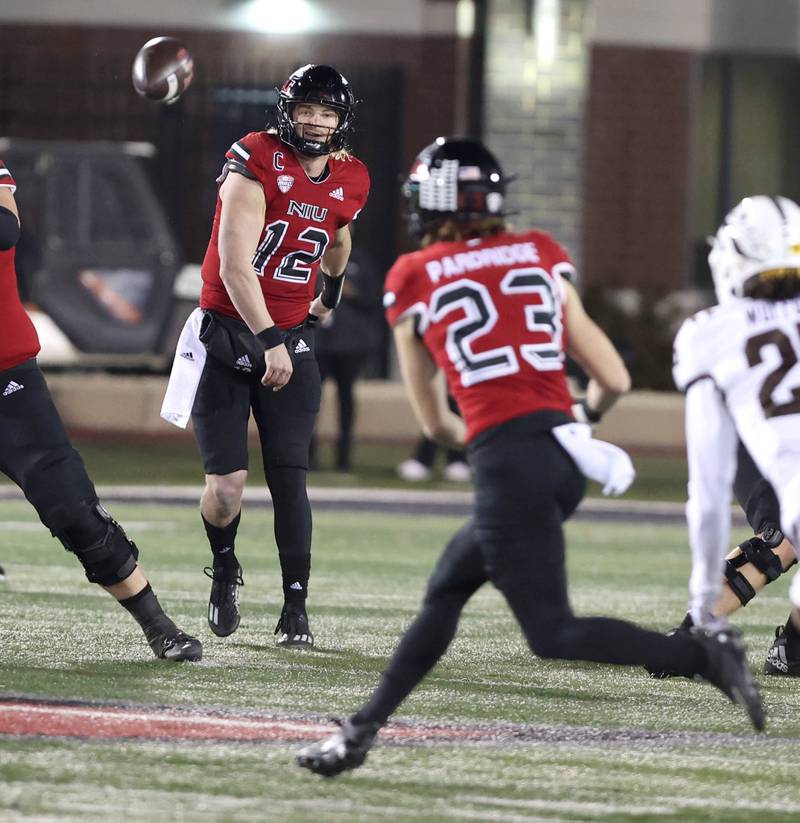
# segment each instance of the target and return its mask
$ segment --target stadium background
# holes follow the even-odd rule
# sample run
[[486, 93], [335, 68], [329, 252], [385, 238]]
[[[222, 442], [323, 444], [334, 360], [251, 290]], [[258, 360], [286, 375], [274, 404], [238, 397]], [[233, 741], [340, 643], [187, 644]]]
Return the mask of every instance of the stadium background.
[[[704, 243], [730, 205], [746, 193], [764, 191], [800, 195], [800, 163], [797, 159], [798, 5], [791, 0], [757, 4], [743, 0], [639, 0], [414, 0], [404, 3], [245, 0], [144, 3], [29, 2], [6, 0], [0, 8], [4, 48], [0, 54], [0, 137], [152, 142], [157, 153], [145, 164], [185, 262], [199, 263], [206, 245], [221, 151], [243, 132], [260, 127], [275, 84], [308, 56], [338, 65], [351, 79], [363, 101], [354, 148], [371, 168], [374, 190], [355, 237], [383, 272], [407, 245], [398, 212], [397, 181], [421, 145], [441, 133], [470, 133], [482, 137], [518, 178], [509, 194], [517, 225], [533, 224], [554, 233], [578, 260], [584, 299], [616, 339], [640, 388], [670, 389], [668, 346], [680, 319], [707, 299], [708, 277]], [[130, 59], [144, 40], [165, 31], [185, 39], [196, 60], [192, 91], [173, 107], [151, 106], [130, 91]], [[394, 373], [384, 326], [381, 345], [371, 357], [368, 375], [381, 378]]]
[[[385, 268], [407, 246], [397, 200], [397, 182], [419, 147], [442, 132], [481, 136], [518, 178], [510, 192], [517, 225], [534, 224], [554, 233], [578, 260], [584, 298], [625, 355], [638, 388], [600, 426], [599, 433], [634, 450], [640, 475], [633, 494], [649, 501], [611, 514], [590, 500], [586, 520], [570, 526], [570, 573], [577, 610], [613, 612], [667, 630], [684, 609], [688, 556], [680, 503], [685, 495], [681, 398], [670, 389], [671, 336], [684, 316], [709, 300], [704, 242], [731, 203], [755, 190], [800, 198], [800, 167], [795, 149], [800, 75], [800, 3], [796, 0], [338, 0], [3, 0], [0, 9], [0, 137], [13, 141], [136, 141], [156, 147], [142, 162], [185, 264], [198, 264], [207, 240], [221, 150], [244, 131], [259, 128], [274, 85], [306, 60], [329, 61], [348, 75], [363, 100], [354, 149], [370, 166], [375, 189], [355, 238]], [[656, 689], [639, 673], [537, 662], [533, 686], [529, 656], [496, 593], [486, 591], [477, 600], [459, 644], [403, 713], [423, 725], [466, 719], [439, 748], [402, 744], [375, 752], [376, 770], [349, 784], [294, 786], [290, 755], [303, 730], [263, 746], [207, 744], [202, 750], [153, 733], [142, 745], [81, 746], [67, 736], [30, 740], [0, 732], [1, 819], [104, 819], [116, 803], [130, 819], [263, 819], [266, 807], [285, 820], [464, 819], [651, 819], [795, 819], [800, 697], [790, 683], [762, 683], [771, 715], [769, 737], [754, 742], [738, 717], [689, 683], [671, 682]], [[352, 514], [354, 499], [367, 509], [371, 498], [358, 487], [337, 497], [318, 474], [312, 490], [317, 514], [315, 606], [324, 648], [307, 662], [287, 661], [270, 646], [276, 603], [256, 601], [274, 575], [272, 549], [251, 550], [242, 640], [226, 646], [206, 633], [208, 669], [164, 673], [138, 649], [136, 633], [83, 577], [5, 482], [0, 493], [0, 544], [9, 578], [0, 594], [0, 719], [18, 693], [65, 701], [122, 702], [240, 713], [260, 723], [273, 713], [324, 726], [326, 712], [345, 712], [375, 677], [417, 603], [423, 579], [455, 520], [415, 514], [426, 508], [463, 512], [468, 492], [384, 497], [413, 515]], [[107, 497], [139, 542], [166, 601], [191, 625], [203, 626], [207, 589], [199, 568], [194, 501], [202, 478], [193, 445], [156, 417], [165, 377], [104, 363], [102, 355], [76, 368], [47, 369], [53, 393], [98, 484], [136, 483]], [[370, 380], [361, 383], [355, 483], [386, 484], [416, 431], [395, 375], [386, 333], [370, 364]], [[196, 59], [195, 84], [173, 108], [147, 104], [130, 89], [130, 63], [140, 44], [159, 33], [182, 37]], [[786, 601], [782, 579], [748, 608], [742, 619], [756, 670]], [[271, 530], [271, 519], [252, 497], [244, 537], [255, 548]], [[176, 506], [146, 504], [153, 481], [192, 485], [172, 493]], [[333, 404], [326, 395], [320, 429], [324, 437], [334, 433]], [[475, 746], [456, 745], [461, 733], [477, 735]], [[118, 660], [119, 637], [134, 650]], [[360, 597], [343, 605], [356, 579]], [[22, 210], [26, 232], [37, 228]], [[235, 765], [230, 783], [219, 776]]]

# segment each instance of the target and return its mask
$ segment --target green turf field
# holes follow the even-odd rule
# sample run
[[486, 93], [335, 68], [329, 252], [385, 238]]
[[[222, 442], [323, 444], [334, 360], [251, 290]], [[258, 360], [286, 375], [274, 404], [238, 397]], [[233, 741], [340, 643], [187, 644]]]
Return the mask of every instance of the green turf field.
[[[100, 485], [153, 483], [153, 477], [166, 484], [201, 484], [203, 480], [202, 466], [192, 437], [133, 440], [129, 438], [77, 436], [72, 439], [83, 457], [94, 481]], [[412, 454], [408, 445], [358, 442], [354, 449], [352, 474], [342, 474], [331, 471], [331, 444], [321, 443], [319, 456], [320, 470], [310, 473], [309, 484], [320, 486], [355, 486], [452, 489], [465, 488], [465, 484], [445, 482], [441, 478], [443, 455], [438, 455], [433, 478], [428, 481], [410, 484], [397, 478], [395, 466]], [[683, 455], [633, 455], [638, 477], [626, 497], [635, 499], [684, 501], [686, 496], [687, 470]], [[256, 446], [252, 445], [250, 451], [250, 471], [255, 482], [262, 482], [260, 455]], [[591, 483], [588, 494], [599, 495], [599, 488]], [[0, 473], [0, 484], [11, 482]]]
[[[0, 738], [0, 819], [73, 820], [77, 819], [338, 821], [461, 820], [791, 820], [800, 814], [794, 790], [800, 766], [800, 683], [759, 677], [769, 714], [767, 735], [756, 737], [741, 714], [712, 688], [682, 680], [654, 682], [639, 670], [532, 660], [498, 593], [486, 588], [468, 606], [458, 638], [440, 666], [399, 711], [402, 721], [523, 724], [535, 733], [531, 740], [425, 745], [386, 743], [377, 747], [361, 771], [326, 782], [293, 766], [297, 743], [138, 742]], [[354, 710], [376, 680], [399, 633], [414, 614], [426, 577], [455, 520], [443, 518], [317, 513], [310, 613], [318, 647], [310, 652], [275, 649], [272, 632], [280, 607], [279, 578], [268, 510], [244, 513], [237, 549], [245, 568], [241, 629], [227, 641], [213, 637], [205, 625], [208, 583], [201, 570], [207, 559], [198, 516], [192, 508], [116, 505], [112, 509], [138, 543], [152, 583], [173, 617], [205, 641], [205, 660], [199, 664], [171, 665], [152, 659], [135, 625], [104, 593], [87, 584], [78, 565], [41, 526], [25, 503], [0, 503], [0, 560], [9, 577], [0, 587], [0, 693], [135, 702], [145, 712], [148, 705], [230, 709], [319, 720]], [[682, 615], [689, 563], [683, 527], [576, 524], [569, 529], [573, 605], [578, 613], [607, 613], [667, 629]], [[759, 667], [775, 626], [786, 618], [788, 577], [770, 586], [742, 615], [753, 667]]]

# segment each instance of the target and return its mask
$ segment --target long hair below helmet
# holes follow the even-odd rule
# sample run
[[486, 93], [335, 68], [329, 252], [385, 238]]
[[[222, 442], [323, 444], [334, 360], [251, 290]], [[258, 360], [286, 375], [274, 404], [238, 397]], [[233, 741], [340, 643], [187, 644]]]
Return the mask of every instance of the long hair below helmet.
[[419, 153], [402, 188], [405, 201], [409, 234], [418, 239], [448, 221], [478, 221], [490, 218], [502, 218], [506, 213], [504, 209], [506, 178], [496, 158], [480, 141], [469, 138], [440, 137]]
[[[277, 114], [277, 130], [281, 140], [307, 156], [319, 156], [346, 148], [346, 142], [352, 130], [355, 116], [356, 99], [346, 78], [331, 66], [318, 64], [309, 64], [298, 69], [292, 74], [278, 91]], [[293, 115], [294, 107], [300, 103], [319, 104], [335, 110], [339, 116], [338, 124], [325, 141], [306, 139], [296, 127]]]

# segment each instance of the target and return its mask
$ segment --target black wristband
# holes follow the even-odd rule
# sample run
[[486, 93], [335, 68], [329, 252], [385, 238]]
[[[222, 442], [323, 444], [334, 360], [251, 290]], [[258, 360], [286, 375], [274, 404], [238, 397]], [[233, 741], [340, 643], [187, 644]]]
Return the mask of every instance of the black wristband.
[[264, 347], [265, 351], [277, 347], [283, 343], [283, 336], [279, 328], [275, 325], [273, 325], [256, 334], [255, 336]]
[[590, 407], [586, 398], [584, 398], [579, 401], [578, 405], [580, 405], [587, 420], [591, 424], [595, 424], [601, 421], [602, 415], [603, 414], [595, 410]]
[[20, 225], [17, 216], [8, 208], [0, 206], [0, 251], [4, 251], [10, 249], [15, 246], [20, 236]]
[[323, 283], [320, 297], [324, 306], [329, 309], [335, 309], [341, 298], [344, 282], [344, 273], [338, 277], [333, 277], [321, 270], [321, 274]]

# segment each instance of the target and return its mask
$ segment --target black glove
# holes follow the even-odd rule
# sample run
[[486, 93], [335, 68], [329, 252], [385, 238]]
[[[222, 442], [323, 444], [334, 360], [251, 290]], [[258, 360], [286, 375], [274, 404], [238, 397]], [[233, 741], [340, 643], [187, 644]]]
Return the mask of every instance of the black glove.
[[592, 425], [596, 424], [602, 419], [602, 414], [589, 406], [586, 397], [572, 404], [571, 412], [576, 422]]

